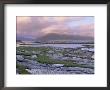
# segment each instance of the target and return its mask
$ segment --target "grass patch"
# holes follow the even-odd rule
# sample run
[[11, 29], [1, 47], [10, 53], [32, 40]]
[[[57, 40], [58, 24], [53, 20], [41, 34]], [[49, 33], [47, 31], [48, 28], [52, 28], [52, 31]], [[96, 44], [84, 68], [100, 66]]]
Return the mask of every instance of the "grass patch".
[[25, 55], [27, 56], [32, 55], [32, 51], [39, 52], [40, 50], [40, 53], [44, 54], [48, 52], [50, 50], [52, 50], [52, 48], [46, 47], [31, 47], [19, 46], [21, 47], [16, 47], [16, 50], [18, 54]]
[[43, 55], [39, 55], [37, 59], [38, 62], [45, 64], [72, 64], [74, 62], [72, 61], [64, 61], [58, 60], [54, 60], [50, 58], [48, 57], [50, 56]]
[[62, 60], [54, 60], [45, 55], [41, 55], [43, 56], [38, 56], [37, 60], [39, 63], [46, 64], [64, 64], [64, 67], [76, 67], [89, 68], [93, 68], [88, 66], [78, 64], [70, 60], [60, 61]]
[[19, 74], [31, 74], [27, 71], [26, 71], [24, 66], [17, 64], [16, 63], [16, 67], [18, 70]]

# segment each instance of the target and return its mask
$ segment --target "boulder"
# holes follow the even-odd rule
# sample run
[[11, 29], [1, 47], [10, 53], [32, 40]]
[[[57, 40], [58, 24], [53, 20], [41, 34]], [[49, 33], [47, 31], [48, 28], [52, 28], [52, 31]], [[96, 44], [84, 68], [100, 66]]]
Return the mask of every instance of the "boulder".
[[60, 60], [63, 56], [62, 54], [54, 54], [50, 56], [52, 58], [56, 60]]
[[71, 59], [76, 61], [83, 60], [79, 57], [72, 57], [73, 58]]
[[16, 53], [16, 55], [20, 55], [21, 53], [21, 52], [17, 50]]
[[94, 55], [90, 58], [94, 59]]
[[61, 60], [72, 60], [72, 58], [70, 57], [62, 57]]
[[37, 57], [37, 55], [32, 55], [31, 57], [32, 59], [36, 59]]
[[63, 67], [65, 65], [63, 64], [54, 64], [51, 66], [56, 67]]
[[16, 59], [20, 61], [24, 60], [24, 57], [21, 55], [16, 55]]
[[53, 54], [55, 52], [51, 50], [52, 51], [48, 51], [48, 54]]
[[32, 50], [32, 54], [37, 54], [37, 52], [33, 51]]
[[41, 54], [41, 51], [36, 51], [36, 54]]

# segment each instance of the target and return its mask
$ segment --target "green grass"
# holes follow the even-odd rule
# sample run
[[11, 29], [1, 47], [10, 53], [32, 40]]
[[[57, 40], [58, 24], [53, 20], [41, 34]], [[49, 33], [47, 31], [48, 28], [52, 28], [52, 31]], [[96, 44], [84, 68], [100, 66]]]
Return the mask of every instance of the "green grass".
[[49, 50], [52, 50], [52, 48], [46, 47], [31, 47], [19, 46], [21, 47], [16, 47], [16, 50], [20, 52], [19, 54], [24, 55], [28, 55], [26, 56], [32, 55], [32, 51], [38, 52], [39, 50], [42, 54], [46, 54]]
[[54, 60], [45, 55], [39, 55], [37, 59], [36, 60], [41, 63], [46, 64], [65, 64], [63, 65], [69, 64], [73, 64], [73, 61], [64, 61], [58, 60]]
[[24, 66], [17, 64], [16, 65], [17, 70], [18, 68], [19, 74], [31, 74], [27, 71], [26, 71]]
[[64, 64], [64, 67], [76, 67], [89, 68], [93, 68], [88, 66], [78, 64], [70, 60], [63, 61], [59, 60], [55, 60], [51, 59], [47, 56], [45, 55], [41, 55], [43, 56], [38, 56], [38, 58], [36, 59], [39, 63], [46, 64]]
[[16, 49], [21, 51], [21, 50], [34, 51], [47, 51], [52, 49], [53, 48], [45, 47], [31, 47], [19, 46], [21, 47], [16, 47]]

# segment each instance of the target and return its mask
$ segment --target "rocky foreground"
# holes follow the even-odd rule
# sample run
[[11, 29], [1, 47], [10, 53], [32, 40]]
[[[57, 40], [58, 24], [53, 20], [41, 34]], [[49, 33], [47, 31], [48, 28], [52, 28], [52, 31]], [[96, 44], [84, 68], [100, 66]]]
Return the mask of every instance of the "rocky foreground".
[[27, 47], [19, 46], [21, 47], [17, 47], [16, 57], [17, 61], [16, 62], [17, 66], [16, 73], [19, 74], [94, 74], [94, 52], [89, 50], [89, 48], [91, 48], [91, 46], [85, 46], [88, 50], [87, 50], [80, 48], [62, 48], [46, 47]]

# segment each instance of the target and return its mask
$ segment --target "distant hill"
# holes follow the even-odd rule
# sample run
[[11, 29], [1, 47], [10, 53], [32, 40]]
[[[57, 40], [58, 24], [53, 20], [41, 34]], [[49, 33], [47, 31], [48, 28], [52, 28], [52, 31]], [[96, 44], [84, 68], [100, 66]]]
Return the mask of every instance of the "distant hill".
[[36, 39], [36, 41], [43, 41], [56, 40], [94, 40], [94, 38], [86, 36], [81, 36], [75, 35], [71, 35], [61, 34], [52, 33], [48, 34], [39, 38]]
[[16, 40], [16, 42], [18, 42], [22, 43], [22, 41], [20, 40]]
[[27, 41], [33, 41], [33, 39], [28, 37], [28, 36], [23, 37], [25, 36], [20, 36], [20, 35], [16, 37], [18, 39], [16, 40]]

